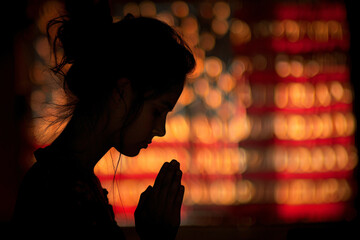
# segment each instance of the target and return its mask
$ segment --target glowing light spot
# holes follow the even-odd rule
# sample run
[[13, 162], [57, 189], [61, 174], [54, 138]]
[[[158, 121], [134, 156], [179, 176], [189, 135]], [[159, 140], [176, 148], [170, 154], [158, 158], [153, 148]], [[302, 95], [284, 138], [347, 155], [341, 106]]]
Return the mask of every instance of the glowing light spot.
[[212, 135], [211, 127], [206, 116], [205, 116], [201, 114], [199, 115], [194, 117], [191, 122], [192, 126], [191, 129], [193, 130], [191, 131], [194, 135], [194, 140], [196, 140], [200, 142], [209, 143], [214, 142], [214, 139]]
[[313, 77], [319, 73], [320, 71], [320, 66], [318, 62], [316, 61], [312, 60], [308, 62], [307, 62], [304, 67], [304, 75], [308, 77]]
[[301, 77], [303, 74], [303, 69], [304, 71], [303, 64], [301, 62], [297, 61], [291, 61], [290, 63], [291, 71], [291, 75], [293, 75], [295, 77]]
[[288, 119], [288, 125], [287, 123], [288, 129], [288, 135], [290, 139], [297, 140], [301, 140], [304, 138], [305, 134], [305, 120], [303, 116], [297, 115], [290, 115]]
[[193, 90], [194, 89], [188, 86], [185, 86], [181, 95], [178, 101], [179, 104], [180, 102], [180, 104], [185, 106], [191, 104], [194, 100], [195, 96]]
[[324, 156], [324, 166], [327, 171], [333, 171], [336, 165], [336, 157], [335, 152], [332, 147], [326, 146], [323, 148]]
[[286, 84], [280, 83], [275, 86], [274, 102], [276, 106], [280, 108], [285, 108], [288, 104], [288, 100], [289, 96], [288, 85]]
[[170, 129], [175, 137], [177, 141], [181, 142], [185, 142], [189, 141], [189, 128], [190, 128], [189, 124], [184, 117], [185, 116], [179, 115], [174, 115], [176, 116], [172, 116], [168, 121], [169, 121]]
[[208, 106], [214, 109], [218, 108], [221, 105], [222, 101], [222, 95], [221, 91], [215, 88], [211, 88], [209, 91], [209, 94], [206, 96], [205, 100]]
[[299, 40], [300, 32], [300, 28], [297, 22], [292, 20], [285, 20], [284, 22], [285, 34], [287, 38], [290, 42], [295, 42]]
[[229, 25], [227, 21], [225, 20], [221, 20], [216, 18], [212, 20], [211, 27], [214, 33], [221, 36], [226, 34], [229, 28]]
[[293, 148], [288, 150], [288, 158], [287, 171], [292, 172], [297, 172], [299, 167], [300, 160], [298, 152], [296, 148]]
[[301, 83], [292, 83], [290, 84], [289, 85], [289, 99], [294, 106], [299, 107], [303, 107], [302, 104], [303, 99], [305, 99], [305, 86]]
[[200, 47], [204, 49], [205, 51], [209, 51], [213, 49], [215, 45], [215, 38], [213, 34], [208, 32], [204, 32], [200, 34]]
[[312, 171], [317, 172], [321, 172], [323, 170], [324, 162], [324, 155], [322, 151], [319, 147], [313, 147], [315, 148], [311, 149], [311, 154], [312, 158], [311, 167]]
[[328, 106], [331, 102], [331, 96], [327, 87], [325, 83], [320, 83], [322, 82], [315, 84], [315, 90], [317, 99], [321, 105], [326, 106]]
[[323, 124], [323, 131], [320, 137], [323, 138], [327, 138], [332, 136], [333, 132], [333, 122], [331, 117], [330, 114], [325, 113], [320, 116], [321, 119]]
[[227, 93], [232, 91], [234, 88], [236, 84], [236, 80], [230, 74], [226, 73], [222, 74], [221, 74], [219, 78], [217, 83], [220, 89]]
[[215, 57], [209, 57], [205, 59], [205, 63], [204, 65], [206, 73], [211, 77], [216, 77], [220, 75], [222, 71], [222, 62], [219, 58]]
[[250, 181], [246, 180], [242, 180], [238, 182], [236, 187], [237, 199], [238, 202], [244, 204], [242, 203], [247, 203], [251, 201], [253, 198], [255, 194], [255, 190], [256, 191], [254, 186]]
[[249, 137], [251, 130], [251, 124], [249, 118], [245, 115], [237, 115], [231, 119], [229, 123], [229, 126], [228, 141], [236, 143]]
[[330, 90], [331, 94], [334, 98], [336, 101], [340, 101], [343, 97], [344, 93], [344, 90], [342, 86], [339, 82], [335, 81], [333, 81], [330, 86]]
[[313, 85], [314, 84], [308, 83], [304, 83], [305, 93], [302, 98], [301, 101], [302, 106], [306, 108], [310, 108], [314, 106], [315, 100], [315, 89]]
[[155, 17], [157, 12], [156, 7], [156, 5], [151, 1], [144, 1], [140, 3], [139, 6], [141, 16], [146, 17]]
[[194, 83], [194, 87], [195, 93], [199, 95], [199, 96], [206, 97], [208, 94], [210, 89], [209, 84], [209, 80], [206, 78], [198, 78]]
[[275, 66], [275, 70], [278, 75], [283, 78], [284, 78], [290, 75], [291, 71], [291, 68], [289, 62], [285, 61], [278, 61]]
[[337, 112], [333, 114], [333, 118], [334, 128], [338, 136], [345, 136], [347, 131], [347, 122], [345, 117], [344, 114]]
[[222, 205], [229, 205], [234, 203], [235, 201], [236, 193], [236, 189], [234, 181], [228, 180], [217, 180], [219, 181], [215, 181], [210, 184], [210, 196], [212, 203]]
[[189, 12], [189, 8], [187, 3], [183, 1], [176, 1], [171, 4], [171, 9], [173, 13], [176, 17], [183, 18], [187, 16], [188, 16]]
[[246, 22], [236, 19], [231, 23], [230, 32], [230, 41], [235, 45], [239, 45], [244, 44], [250, 41], [251, 39], [251, 31], [249, 26]]
[[213, 13], [216, 18], [224, 20], [228, 18], [230, 15], [230, 7], [228, 3], [224, 2], [216, 2], [214, 5], [213, 9]]
[[288, 163], [288, 156], [287, 151], [285, 148], [281, 147], [275, 147], [274, 151], [273, 152], [273, 165], [276, 172], [283, 172], [287, 169]]
[[340, 145], [334, 145], [333, 147], [335, 152], [336, 158], [336, 162], [338, 169], [342, 170], [346, 168], [349, 162], [348, 152], [347, 151], [344, 146]]

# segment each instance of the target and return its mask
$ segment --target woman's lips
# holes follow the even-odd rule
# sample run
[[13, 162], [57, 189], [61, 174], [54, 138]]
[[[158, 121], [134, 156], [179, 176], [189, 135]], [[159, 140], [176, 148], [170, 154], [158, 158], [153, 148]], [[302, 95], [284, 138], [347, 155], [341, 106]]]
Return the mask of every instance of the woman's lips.
[[149, 144], [150, 146], [151, 142], [151, 141], [147, 142], [143, 142], [141, 145], [142, 148], [147, 148]]

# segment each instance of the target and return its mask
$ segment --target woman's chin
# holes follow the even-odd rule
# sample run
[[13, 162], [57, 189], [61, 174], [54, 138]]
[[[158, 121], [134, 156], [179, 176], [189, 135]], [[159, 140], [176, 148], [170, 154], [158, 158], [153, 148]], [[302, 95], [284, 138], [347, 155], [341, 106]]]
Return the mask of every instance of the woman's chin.
[[134, 157], [138, 155], [141, 149], [142, 148], [138, 148], [134, 149], [117, 149], [120, 153], [128, 157]]

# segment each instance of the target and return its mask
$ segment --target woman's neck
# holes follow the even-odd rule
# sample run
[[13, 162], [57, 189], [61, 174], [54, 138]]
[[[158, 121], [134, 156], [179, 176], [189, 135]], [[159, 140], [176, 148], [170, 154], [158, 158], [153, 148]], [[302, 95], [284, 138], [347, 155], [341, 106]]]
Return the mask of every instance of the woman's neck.
[[103, 121], [100, 119], [92, 126], [86, 118], [74, 114], [72, 118], [62, 132], [49, 147], [52, 151], [59, 152], [68, 159], [76, 162], [69, 162], [68, 164], [72, 164], [82, 171], [90, 172], [92, 173], [95, 166], [100, 159], [104, 156], [111, 146], [108, 142], [106, 136]]

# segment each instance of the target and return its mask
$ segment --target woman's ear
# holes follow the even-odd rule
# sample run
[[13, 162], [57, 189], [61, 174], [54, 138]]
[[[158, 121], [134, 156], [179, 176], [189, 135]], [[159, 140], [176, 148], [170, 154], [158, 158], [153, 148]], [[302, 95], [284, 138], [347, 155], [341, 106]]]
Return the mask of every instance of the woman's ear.
[[110, 105], [110, 111], [114, 113], [118, 114], [122, 116], [125, 114], [127, 114], [129, 106], [131, 106], [133, 98], [133, 93], [132, 88], [130, 82], [127, 78], [121, 78], [116, 81], [116, 84], [114, 89], [113, 90]]
[[121, 78], [117, 80], [115, 90], [115, 97], [117, 101], [127, 101], [131, 100], [132, 92], [132, 90], [130, 82], [127, 78]]

